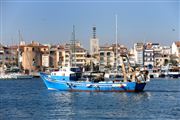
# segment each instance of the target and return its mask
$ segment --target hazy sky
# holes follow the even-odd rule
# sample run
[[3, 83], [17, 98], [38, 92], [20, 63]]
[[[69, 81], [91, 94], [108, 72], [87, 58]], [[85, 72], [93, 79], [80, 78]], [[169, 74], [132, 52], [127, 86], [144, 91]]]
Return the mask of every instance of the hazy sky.
[[115, 14], [119, 15], [118, 16], [118, 42], [127, 46], [132, 47], [135, 42], [147, 41], [158, 42], [163, 45], [173, 44], [171, 42], [180, 40], [180, 4], [179, 0], [155, 0], [157, 1], [149, 0], [133, 0], [129, 1], [125, 0], [121, 1], [101, 0], [93, 0], [85, 1], [75, 0], [69, 1], [43, 0], [37, 0], [39, 1], [31, 0], [0, 0], [1, 20], [1, 42], [4, 44], [13, 44], [18, 42], [18, 30], [20, 30], [23, 37], [24, 41], [29, 42], [33, 40], [42, 43], [62, 43], [69, 42], [72, 37], [72, 28], [74, 23], [76, 31], [76, 39], [80, 40], [84, 47], [89, 48], [89, 40], [92, 36], [92, 27], [95, 25], [97, 28], [97, 35], [100, 41], [101, 45], [108, 43], [115, 43]]

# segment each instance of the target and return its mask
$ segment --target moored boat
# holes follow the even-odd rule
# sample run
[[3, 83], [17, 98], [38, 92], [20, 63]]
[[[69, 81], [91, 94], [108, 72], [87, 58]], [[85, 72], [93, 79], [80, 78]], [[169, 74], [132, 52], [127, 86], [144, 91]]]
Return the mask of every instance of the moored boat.
[[168, 77], [174, 78], [178, 78], [180, 75], [180, 71], [178, 67], [171, 67], [168, 71]]
[[161, 74], [159, 69], [155, 68], [147, 70], [149, 71], [149, 74], [150, 78], [159, 78]]
[[12, 79], [31, 79], [34, 77], [31, 75], [29, 75], [21, 73], [8, 73], [6, 74], [0, 74], [0, 79], [5, 79], [3, 80]]

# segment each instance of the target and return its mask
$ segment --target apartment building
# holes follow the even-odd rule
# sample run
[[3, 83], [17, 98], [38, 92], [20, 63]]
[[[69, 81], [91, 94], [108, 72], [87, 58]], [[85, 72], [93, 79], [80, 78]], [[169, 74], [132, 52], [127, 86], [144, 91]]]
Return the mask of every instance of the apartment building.
[[136, 65], [135, 60], [134, 50], [132, 49], [130, 49], [128, 53], [129, 63], [130, 61], [131, 66], [135, 66]]
[[36, 71], [40, 70], [41, 64], [42, 66], [42, 62], [41, 60], [42, 54], [40, 50], [40, 49], [42, 45], [37, 42], [32, 41], [31, 43], [20, 47], [23, 47], [22, 58], [22, 66], [24, 70], [32, 72], [30, 71]]
[[127, 48], [124, 46], [119, 44], [115, 45], [117, 44], [111, 44], [113, 45], [102, 46], [100, 47], [99, 52], [100, 64], [99, 62], [100, 68], [100, 70], [105, 70], [103, 69], [107, 68], [111, 69], [116, 67], [117, 66], [121, 65], [120, 55], [127, 54], [128, 54], [127, 52]]
[[144, 66], [146, 66], [153, 67], [154, 65], [154, 49], [152, 47], [152, 43], [147, 43], [145, 44], [144, 55]]
[[[66, 44], [65, 47], [64, 57], [64, 61], [63, 61], [65, 66], [76, 66], [81, 67], [85, 65], [86, 61], [86, 56], [85, 58], [86, 54], [86, 50], [81, 46], [80, 42], [76, 42], [76, 44], [72, 46], [72, 44]], [[72, 50], [73, 49], [75, 50]]]
[[99, 56], [100, 60], [99, 65], [100, 63], [100, 70], [103, 70], [105, 67], [109, 67], [110, 68], [114, 66], [115, 62], [115, 55], [113, 49], [109, 46], [102, 46], [101, 48], [100, 46], [99, 52]]
[[17, 51], [18, 47], [19, 46], [14, 45], [13, 47], [13, 45], [9, 46], [4, 46], [0, 44], [0, 65], [4, 64], [6, 67], [10, 68], [12, 66], [17, 66], [18, 64], [18, 49]]
[[135, 43], [134, 46], [134, 53], [135, 63], [138, 65], [143, 66], [144, 64], [144, 43]]

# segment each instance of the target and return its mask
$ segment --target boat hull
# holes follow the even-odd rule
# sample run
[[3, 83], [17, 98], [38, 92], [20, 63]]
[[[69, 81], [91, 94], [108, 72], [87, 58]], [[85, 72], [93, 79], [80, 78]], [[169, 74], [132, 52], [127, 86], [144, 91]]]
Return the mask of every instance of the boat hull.
[[175, 73], [170, 72], [172, 73], [168, 73], [168, 77], [173, 78], [178, 78], [180, 75], [178, 72], [173, 72]]
[[40, 73], [40, 76], [43, 80], [45, 84], [48, 89], [54, 89], [62, 91], [78, 91], [101, 92], [136, 92], [143, 91], [144, 88], [146, 84], [145, 82], [141, 83], [133, 82], [115, 82], [115, 83], [111, 81], [107, 82], [100, 82], [96, 83], [83, 81], [66, 81], [58, 80], [54, 79], [54, 80], [49, 77], [45, 74], [44, 73]]

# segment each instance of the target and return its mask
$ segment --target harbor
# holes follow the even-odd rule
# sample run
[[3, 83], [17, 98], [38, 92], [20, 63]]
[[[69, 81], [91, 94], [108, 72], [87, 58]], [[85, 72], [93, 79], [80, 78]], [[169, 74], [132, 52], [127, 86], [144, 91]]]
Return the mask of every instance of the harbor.
[[0, 0], [0, 120], [108, 120], [180, 120], [180, 114], [180, 42], [179, 15], [180, 1], [176, 0], [164, 0], [160, 1], [150, 0], [117, 0], [113, 1], [107, 0], [90, 0], [86, 1], [80, 0], [52, 0]]

